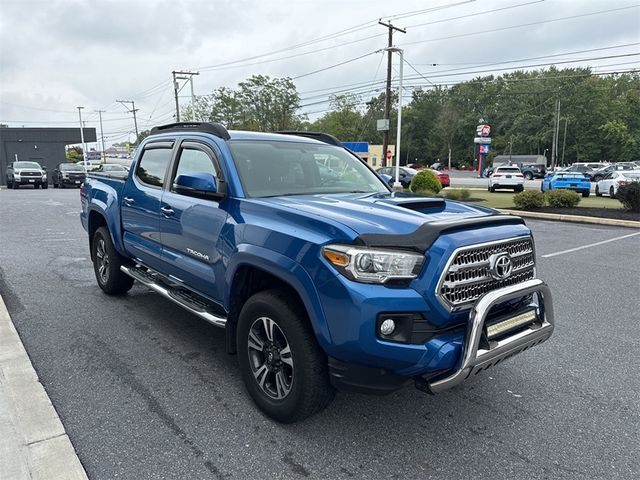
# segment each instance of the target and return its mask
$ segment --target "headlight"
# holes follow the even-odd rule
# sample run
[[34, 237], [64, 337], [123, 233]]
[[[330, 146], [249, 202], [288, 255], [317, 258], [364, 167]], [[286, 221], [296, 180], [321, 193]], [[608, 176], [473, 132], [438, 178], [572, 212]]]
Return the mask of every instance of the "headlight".
[[395, 280], [411, 280], [417, 276], [424, 262], [424, 256], [413, 252], [379, 249], [373, 249], [343, 245], [329, 245], [322, 248], [322, 255], [341, 273], [351, 279], [360, 282], [381, 284]]

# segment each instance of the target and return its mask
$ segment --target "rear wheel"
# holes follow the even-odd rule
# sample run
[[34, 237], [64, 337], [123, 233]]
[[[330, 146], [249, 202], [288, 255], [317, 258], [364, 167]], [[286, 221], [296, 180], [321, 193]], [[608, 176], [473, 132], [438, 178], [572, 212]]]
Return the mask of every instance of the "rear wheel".
[[528, 180], [532, 180], [533, 178], [533, 174], [530, 172], [525, 172], [524, 177], [524, 178]]
[[588, 191], [583, 191], [582, 193], [582, 197], [586, 198], [590, 196], [590, 191], [586, 190]]
[[599, 189], [598, 185], [596, 185], [595, 190], [595, 194], [597, 197], [601, 197], [602, 195], [602, 194]]
[[615, 198], [615, 193], [614, 188], [612, 185], [609, 190], [609, 195], [611, 198]]
[[111, 295], [124, 294], [133, 287], [134, 280], [119, 269], [127, 260], [118, 253], [113, 245], [108, 229], [104, 226], [97, 229], [92, 242], [92, 256], [97, 283], [104, 292]]
[[284, 423], [292, 423], [308, 417], [324, 409], [332, 400], [335, 392], [329, 381], [327, 358], [318, 345], [303, 307], [296, 302], [292, 302], [291, 294], [284, 290], [268, 290], [253, 295], [244, 305], [239, 316], [237, 330], [237, 345], [240, 370], [248, 392], [258, 407], [275, 420]]

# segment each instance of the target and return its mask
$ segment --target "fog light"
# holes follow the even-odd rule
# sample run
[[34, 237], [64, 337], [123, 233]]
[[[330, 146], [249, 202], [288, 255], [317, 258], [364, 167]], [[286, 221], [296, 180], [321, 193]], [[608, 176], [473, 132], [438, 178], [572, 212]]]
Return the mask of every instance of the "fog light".
[[395, 328], [395, 324], [394, 320], [390, 319], [386, 319], [381, 323], [380, 328], [380, 332], [381, 334], [386, 336], [390, 335], [394, 332]]

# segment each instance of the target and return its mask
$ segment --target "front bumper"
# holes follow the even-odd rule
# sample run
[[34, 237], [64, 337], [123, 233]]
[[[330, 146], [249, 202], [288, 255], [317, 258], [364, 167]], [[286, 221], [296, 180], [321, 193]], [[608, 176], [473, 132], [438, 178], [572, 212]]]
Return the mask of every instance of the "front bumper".
[[[510, 357], [547, 340], [552, 334], [554, 327], [554, 318], [551, 292], [547, 285], [539, 279], [533, 279], [517, 285], [505, 287], [488, 293], [479, 299], [470, 312], [464, 345], [464, 349], [459, 368], [453, 373], [441, 379], [428, 382], [429, 391], [436, 393], [446, 390], [460, 383], [471, 376], [491, 367]], [[490, 311], [495, 305], [534, 293], [538, 295], [539, 301], [538, 321], [511, 336], [492, 342], [485, 348], [480, 348], [480, 341], [483, 335], [484, 325]]]
[[[539, 279], [533, 279], [522, 283], [492, 291], [477, 300], [469, 315], [463, 341], [459, 343], [454, 332], [430, 340], [425, 346], [434, 344], [438, 345], [438, 352], [428, 364], [428, 368], [421, 373], [409, 375], [395, 370], [341, 361], [334, 358], [329, 358], [329, 371], [332, 384], [339, 390], [373, 394], [386, 394], [398, 389], [413, 381], [416, 387], [430, 393], [442, 392], [460, 383], [471, 376], [491, 367], [510, 357], [547, 340], [552, 334], [554, 327], [554, 319], [551, 293], [547, 285]], [[486, 335], [485, 322], [491, 319], [491, 313], [495, 306], [535, 294], [537, 297], [536, 320], [531, 324], [497, 340], [487, 340]], [[398, 349], [419, 348], [418, 346], [396, 345]], [[449, 361], [452, 355], [458, 355], [458, 361]]]

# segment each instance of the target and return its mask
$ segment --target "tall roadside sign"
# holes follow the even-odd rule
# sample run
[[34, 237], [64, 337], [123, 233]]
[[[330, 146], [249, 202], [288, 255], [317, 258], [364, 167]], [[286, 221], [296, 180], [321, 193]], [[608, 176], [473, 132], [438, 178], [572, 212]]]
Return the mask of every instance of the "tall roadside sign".
[[477, 151], [478, 167], [478, 177], [483, 178], [484, 167], [486, 163], [486, 158], [490, 151], [491, 137], [490, 138], [491, 130], [490, 125], [481, 120], [482, 123], [477, 126], [476, 131], [476, 135], [474, 138], [474, 144], [478, 145]]

